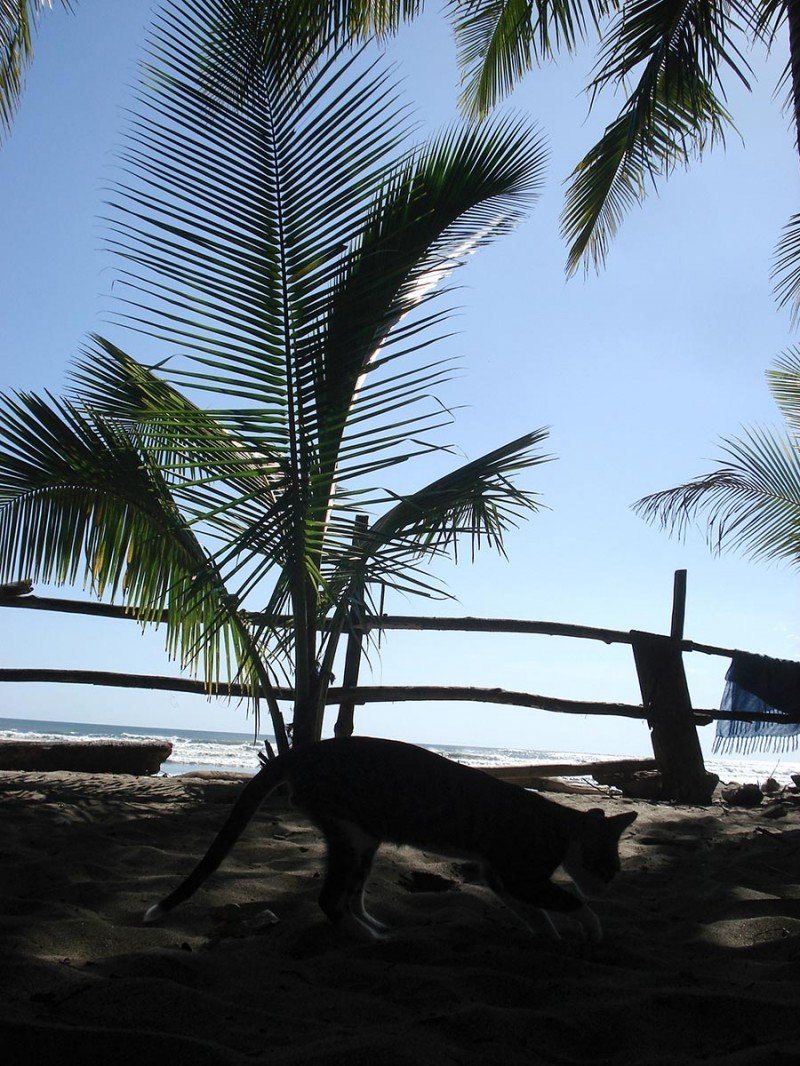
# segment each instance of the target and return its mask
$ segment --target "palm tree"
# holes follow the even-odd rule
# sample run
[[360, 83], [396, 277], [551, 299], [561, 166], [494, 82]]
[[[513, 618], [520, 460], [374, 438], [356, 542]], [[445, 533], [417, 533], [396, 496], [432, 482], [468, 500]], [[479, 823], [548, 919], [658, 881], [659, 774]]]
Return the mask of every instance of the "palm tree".
[[722, 441], [723, 455], [712, 472], [677, 487], [648, 496], [637, 502], [635, 509], [647, 519], [680, 536], [701, 516], [705, 519], [707, 540], [713, 550], [738, 549], [755, 559], [787, 561], [791, 566], [800, 566], [800, 350], [792, 350], [776, 361], [768, 375], [771, 390], [785, 420], [785, 430], [751, 429], [742, 436]]
[[[120, 321], [164, 348], [165, 357], [150, 365], [97, 336], [83, 354], [66, 399], [19, 394], [2, 397], [0, 414], [0, 580], [83, 581], [97, 594], [119, 595], [149, 621], [166, 616], [168, 650], [212, 685], [232, 674], [268, 703], [279, 748], [287, 743], [274, 688], [282, 674], [294, 684], [293, 741], [318, 740], [336, 650], [354, 600], [391, 589], [431, 596], [444, 591], [428, 570], [432, 560], [451, 552], [463, 535], [502, 550], [505, 530], [538, 507], [535, 494], [515, 486], [515, 475], [542, 460], [539, 429], [408, 492], [381, 482], [403, 463], [447, 451], [434, 438], [451, 417], [434, 396], [450, 368], [429, 355], [431, 332], [447, 314], [438, 304], [447, 275], [469, 255], [520, 221], [540, 182], [544, 153], [535, 132], [515, 118], [448, 131], [428, 144], [407, 146], [407, 115], [383, 69], [363, 55], [311, 45], [292, 16], [292, 2], [177, 0], [159, 12], [152, 31], [138, 99], [109, 207], [110, 244], [119, 261]], [[260, 608], [257, 623], [245, 606]]]

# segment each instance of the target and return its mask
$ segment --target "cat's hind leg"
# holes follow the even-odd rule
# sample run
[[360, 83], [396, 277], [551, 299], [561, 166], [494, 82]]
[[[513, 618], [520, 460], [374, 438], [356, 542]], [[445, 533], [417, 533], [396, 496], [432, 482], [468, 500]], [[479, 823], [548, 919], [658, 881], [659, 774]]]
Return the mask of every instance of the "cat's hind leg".
[[368, 915], [363, 906], [363, 889], [379, 842], [365, 834], [355, 824], [327, 818], [324, 823], [318, 823], [324, 834], [327, 846], [326, 868], [325, 877], [319, 899], [320, 908], [334, 924], [362, 939], [380, 939], [384, 928], [377, 920]]

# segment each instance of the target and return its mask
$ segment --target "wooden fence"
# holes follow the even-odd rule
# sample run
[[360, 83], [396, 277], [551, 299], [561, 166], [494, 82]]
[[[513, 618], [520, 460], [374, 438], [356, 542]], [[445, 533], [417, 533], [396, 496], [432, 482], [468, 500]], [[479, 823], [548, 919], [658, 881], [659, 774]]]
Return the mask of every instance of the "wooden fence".
[[[686, 590], [686, 570], [675, 572], [671, 626], [669, 634], [614, 630], [563, 623], [506, 619], [448, 618], [385, 615], [354, 618], [346, 650], [343, 686], [329, 688], [327, 703], [340, 705], [335, 734], [348, 736], [353, 730], [353, 714], [355, 705], [409, 701], [465, 701], [511, 705], [569, 714], [618, 716], [648, 721], [655, 759], [663, 780], [663, 795], [681, 802], [707, 803], [712, 786], [704, 767], [696, 726], [716, 719], [763, 720], [765, 716], [692, 708], [682, 660], [685, 651], [731, 658], [735, 650], [685, 640], [683, 632]], [[631, 645], [642, 695], [642, 705], [578, 701], [496, 688], [453, 686], [358, 686], [363, 634], [376, 629], [381, 631], [400, 630], [535, 634], [584, 639]], [[245, 695], [240, 686], [228, 682], [209, 689], [203, 682], [185, 678], [84, 670], [0, 668], [0, 682], [54, 682], [201, 693], [229, 697]], [[34, 596], [30, 582], [0, 586], [0, 606], [15, 609], [53, 611], [98, 617], [138, 620], [136, 613], [111, 605]], [[277, 689], [277, 698], [289, 700], [294, 696], [290, 689]], [[770, 716], [770, 722], [791, 722], [787, 716]], [[254, 612], [248, 616], [256, 624], [264, 618]]]

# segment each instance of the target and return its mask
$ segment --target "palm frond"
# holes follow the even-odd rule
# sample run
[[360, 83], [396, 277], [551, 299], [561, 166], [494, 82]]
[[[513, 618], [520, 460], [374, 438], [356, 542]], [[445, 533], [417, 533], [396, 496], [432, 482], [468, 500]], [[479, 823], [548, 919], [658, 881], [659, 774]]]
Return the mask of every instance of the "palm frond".
[[643, 200], [648, 186], [680, 165], [686, 165], [715, 143], [724, 141], [725, 128], [734, 126], [724, 103], [721, 75], [727, 70], [749, 88], [749, 67], [732, 37], [742, 30], [748, 9], [739, 3], [721, 5], [706, 0], [628, 0], [609, 33], [590, 91], [593, 97], [606, 86], [621, 86], [636, 72], [639, 78], [617, 118], [607, 127], [601, 139], [574, 169], [562, 219], [562, 232], [570, 243], [567, 270], [572, 275], [582, 263], [600, 268], [605, 259], [609, 244], [629, 207]]
[[[386, 368], [389, 351], [393, 360], [409, 353], [408, 332], [394, 328], [402, 319], [437, 293], [446, 277], [475, 251], [519, 223], [541, 184], [545, 150], [536, 132], [520, 120], [504, 119], [479, 128], [453, 129], [411, 157], [390, 175], [376, 198], [365, 226], [331, 295], [325, 332], [320, 339], [319, 372], [313, 395], [313, 418], [320, 426], [320, 469], [341, 481], [340, 461], [347, 458], [358, 438], [344, 432], [348, 423], [364, 433], [364, 424], [422, 398], [420, 386], [431, 384], [425, 376], [402, 374], [387, 381], [384, 375], [372, 389], [366, 377]], [[398, 436], [387, 438], [390, 448], [406, 435], [398, 424]], [[430, 415], [437, 426], [440, 422], [441, 409], [435, 405]], [[382, 450], [374, 439], [372, 454], [379, 461]], [[410, 327], [415, 337], [418, 321]]]
[[306, 39], [318, 40], [331, 38], [342, 44], [351, 38], [364, 39], [373, 34], [381, 38], [394, 34], [404, 22], [410, 21], [422, 12], [425, 0], [333, 0], [294, 0], [293, 5], [298, 25], [305, 28]]
[[179, 391], [109, 341], [96, 336], [94, 348], [87, 349], [72, 375], [76, 384], [74, 395], [78, 409], [95, 417], [99, 415], [132, 429], [182, 514], [205, 534], [205, 544], [209, 551], [214, 540], [221, 544], [212, 557], [227, 584], [241, 565], [239, 558], [243, 540], [271, 566], [279, 566], [286, 557], [286, 539], [292, 535], [283, 516], [287, 511], [286, 495], [291, 483], [284, 458], [248, 436], [247, 419], [241, 418], [237, 433], [187, 399]]
[[[9, 132], [22, 95], [25, 72], [33, 56], [33, 40], [36, 28], [44, 10], [52, 8], [52, 0], [0, 0], [0, 134]], [[71, 10], [71, 0], [60, 0], [65, 10]]]
[[156, 372], [159, 368], [142, 364], [108, 340], [95, 335], [93, 347], [86, 349], [72, 371], [74, 402], [78, 408], [133, 426], [147, 439], [150, 453], [159, 457], [160, 468], [180, 477], [185, 487], [193, 485], [193, 479], [221, 481], [244, 502], [257, 492], [263, 504], [274, 501], [286, 476], [283, 457], [248, 436], [248, 420], [244, 413], [234, 429], [227, 428], [211, 413], [196, 405]]
[[339, 272], [343, 252], [364, 223], [372, 184], [405, 131], [405, 122], [385, 75], [356, 56], [320, 60], [301, 87], [286, 88], [267, 38], [253, 88], [239, 106], [213, 95], [197, 67], [213, 34], [216, 5], [177, 2], [161, 14], [151, 45], [146, 85], [124, 157], [131, 180], [119, 185], [113, 203], [114, 250], [127, 262], [128, 324], [179, 344], [183, 355], [169, 367], [169, 377], [196, 392], [208, 392], [249, 411], [253, 427], [260, 411], [259, 439], [298, 462], [301, 410], [309, 380], [300, 355], [318, 332], [327, 292]]
[[784, 229], [773, 257], [771, 276], [774, 283], [774, 293], [780, 307], [789, 307], [793, 325], [800, 319], [800, 213], [792, 215]]
[[449, 4], [458, 50], [458, 59], [464, 85], [459, 102], [463, 113], [478, 118], [484, 118], [501, 97], [510, 91], [517, 81], [532, 68], [536, 48], [530, 0], [493, 0], [479, 4]]
[[751, 71], [741, 49], [734, 41], [734, 36], [742, 36], [752, 17], [752, 4], [733, 1], [721, 4], [712, 0], [628, 0], [619, 6], [613, 23], [606, 34], [590, 91], [595, 93], [607, 84], [620, 85], [637, 70], [641, 71], [639, 86], [649, 86], [651, 94], [660, 79], [680, 87], [678, 95], [690, 101], [693, 86], [699, 85], [702, 99], [705, 94], [704, 86], [718, 81], [726, 68], [748, 89]]
[[210, 557], [176, 507], [164, 479], [140, 441], [112, 420], [84, 414], [68, 402], [26, 394], [2, 398], [0, 409], [0, 571], [5, 581], [24, 573], [38, 581], [59, 583], [83, 581], [97, 596], [121, 597], [145, 621], [159, 622], [165, 612], [168, 653], [192, 670], [200, 669], [209, 684], [245, 666], [249, 660], [238, 627], [232, 624], [227, 592]]
[[596, 26], [608, 5], [602, 0], [583, 3], [578, 0], [474, 0], [466, 3], [450, 0], [448, 10], [453, 25], [464, 86], [460, 101], [462, 111], [473, 118], [484, 118], [532, 67], [536, 63], [562, 49], [572, 51], [586, 36], [588, 22]]
[[796, 446], [800, 452], [800, 349], [794, 347], [775, 360], [767, 374], [767, 377], [771, 392], [786, 422], [789, 433], [794, 437]]
[[748, 25], [755, 37], [762, 41], [769, 49], [774, 45], [777, 34], [785, 23], [786, 15], [786, 5], [785, 0], [756, 0], [749, 15]]
[[360, 536], [356, 550], [352, 542], [352, 523], [349, 542], [342, 541], [341, 553], [328, 557], [332, 567], [326, 578], [329, 602], [339, 602], [342, 588], [354, 583], [361, 587], [374, 584], [416, 594], [441, 596], [444, 588], [428, 571], [431, 558], [457, 554], [461, 538], [469, 538], [472, 556], [483, 546], [492, 547], [504, 555], [504, 534], [527, 515], [540, 509], [541, 505], [535, 493], [519, 488], [514, 481], [520, 473], [551, 458], [537, 450], [547, 436], [547, 430], [539, 429], [463, 465], [415, 492], [401, 497], [387, 492], [386, 502], [393, 505]]
[[800, 566], [800, 453], [794, 440], [782, 433], [765, 430], [751, 430], [742, 437], [723, 441], [723, 457], [714, 471], [677, 487], [645, 497], [633, 506], [646, 519], [681, 537], [701, 518], [705, 524], [707, 542], [713, 551], [738, 550], [754, 559], [787, 561], [793, 566]]

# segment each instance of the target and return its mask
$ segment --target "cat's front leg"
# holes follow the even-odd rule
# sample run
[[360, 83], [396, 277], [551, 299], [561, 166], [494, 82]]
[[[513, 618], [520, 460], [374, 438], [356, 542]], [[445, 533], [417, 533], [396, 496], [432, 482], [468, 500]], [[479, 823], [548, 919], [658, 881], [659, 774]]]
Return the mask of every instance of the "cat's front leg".
[[555, 940], [563, 939], [552, 914], [543, 909], [520, 905], [520, 901], [505, 892], [494, 889], [495, 894], [505, 906], [527, 931], [535, 937], [542, 936]]
[[389, 930], [389, 926], [375, 917], [366, 910], [364, 903], [364, 889], [362, 885], [360, 891], [356, 892], [351, 900], [349, 909], [351, 914], [360, 922], [371, 928], [380, 940]]
[[598, 917], [582, 898], [548, 880], [539, 879], [531, 881], [511, 870], [505, 877], [495, 876], [492, 886], [510, 908], [519, 915], [519, 903], [524, 904], [525, 920], [528, 915], [537, 915], [539, 928], [557, 939], [563, 939], [563, 933], [581, 929], [584, 937], [593, 942], [599, 942], [602, 938], [602, 930]]
[[598, 944], [602, 939], [602, 926], [596, 914], [591, 908], [584, 904], [576, 910], [569, 911], [539, 910], [540, 922], [539, 927], [556, 939], [573, 939], [579, 930], [582, 938]]
[[556, 922], [553, 920], [553, 916], [545, 910], [534, 908], [525, 908], [524, 911], [505, 893], [501, 898], [505, 904], [533, 935], [542, 934], [557, 941], [563, 939]]
[[561, 939], [574, 939], [577, 933], [584, 939], [594, 943], [600, 943], [603, 938], [602, 924], [596, 914], [584, 900], [576, 909], [568, 910], [544, 910], [540, 913], [546, 916], [553, 927], [556, 936]]
[[377, 927], [379, 923], [364, 920], [350, 912], [346, 912], [336, 920], [335, 924], [347, 934], [357, 939], [372, 943], [387, 939], [387, 933]]
[[601, 923], [597, 915], [586, 903], [577, 911], [573, 912], [570, 916], [573, 920], [577, 921], [587, 939], [594, 943], [598, 943], [602, 941], [603, 935]]
[[602, 927], [598, 917], [588, 904], [586, 895], [576, 880], [572, 878], [571, 890], [583, 905], [580, 910], [569, 916], [577, 921], [583, 930], [585, 938], [598, 944], [603, 938]]

